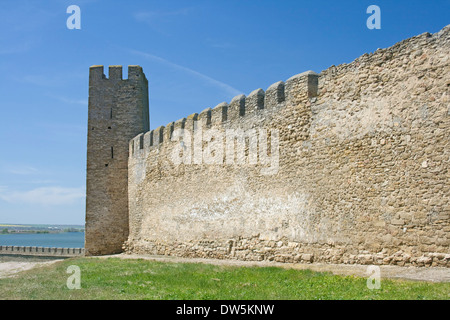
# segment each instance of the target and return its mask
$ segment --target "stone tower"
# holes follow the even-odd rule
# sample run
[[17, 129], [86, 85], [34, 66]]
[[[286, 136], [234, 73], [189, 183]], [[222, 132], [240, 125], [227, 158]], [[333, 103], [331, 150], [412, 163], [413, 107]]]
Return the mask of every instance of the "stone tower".
[[91, 66], [89, 77], [89, 96], [87, 158], [85, 249], [86, 255], [94, 255], [111, 254], [121, 252], [123, 242], [127, 240], [129, 230], [128, 219], [128, 167], [129, 141], [137, 135], [149, 130], [148, 82], [140, 66], [128, 66], [128, 79], [122, 79], [122, 66], [109, 66], [109, 78], [104, 75], [103, 66]]

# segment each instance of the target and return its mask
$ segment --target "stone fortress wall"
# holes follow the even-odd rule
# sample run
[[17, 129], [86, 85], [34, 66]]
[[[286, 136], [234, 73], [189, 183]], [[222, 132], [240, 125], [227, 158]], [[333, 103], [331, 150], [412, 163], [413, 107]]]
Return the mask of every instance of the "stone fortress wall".
[[271, 260], [285, 262], [307, 262], [450, 266], [450, 185], [449, 181], [450, 75], [450, 25], [435, 34], [425, 33], [360, 57], [348, 64], [330, 67], [319, 74], [309, 71], [272, 85], [266, 91], [259, 89], [246, 96], [237, 96], [229, 103], [223, 103], [151, 131], [143, 132], [130, 140], [128, 164], [128, 240], [122, 245], [126, 252], [134, 253], [247, 260]]

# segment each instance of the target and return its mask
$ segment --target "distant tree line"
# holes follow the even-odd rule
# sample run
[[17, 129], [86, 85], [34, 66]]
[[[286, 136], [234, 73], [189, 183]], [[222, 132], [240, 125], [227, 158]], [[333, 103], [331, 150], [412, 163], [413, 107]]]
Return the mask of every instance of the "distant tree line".
[[81, 229], [70, 227], [72, 228], [67, 228], [63, 229], [63, 232], [81, 232], [85, 230]]

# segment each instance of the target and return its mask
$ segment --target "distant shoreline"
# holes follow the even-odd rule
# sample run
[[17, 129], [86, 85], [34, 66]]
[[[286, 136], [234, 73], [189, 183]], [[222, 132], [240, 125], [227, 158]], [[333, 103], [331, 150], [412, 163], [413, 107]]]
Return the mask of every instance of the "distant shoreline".
[[69, 225], [53, 224], [55, 225], [49, 224], [12, 224], [0, 223], [0, 235], [25, 234], [53, 234], [69, 232], [84, 232], [85, 230], [84, 225]]
[[22, 231], [18, 232], [14, 231], [8, 232], [0, 232], [0, 236], [3, 235], [25, 234], [50, 234], [67, 233], [71, 233], [84, 232], [84, 228], [83, 230], [79, 229], [81, 230], [71, 231], [49, 231], [45, 230], [39, 231], [40, 230], [35, 231], [29, 230], [31, 231]]

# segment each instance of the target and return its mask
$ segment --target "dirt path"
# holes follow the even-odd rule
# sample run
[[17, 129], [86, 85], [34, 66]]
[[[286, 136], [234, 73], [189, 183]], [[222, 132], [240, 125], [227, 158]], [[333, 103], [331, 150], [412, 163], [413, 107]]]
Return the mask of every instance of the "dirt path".
[[27, 270], [37, 267], [43, 266], [57, 262], [62, 260], [60, 259], [49, 259], [32, 257], [14, 256], [0, 256], [0, 279], [5, 278], [12, 277], [21, 272]]
[[[367, 272], [368, 266], [364, 265], [325, 264], [313, 263], [315, 264], [298, 264], [282, 263], [266, 261], [261, 262], [230, 260], [191, 258], [183, 258], [166, 256], [144, 255], [121, 254], [116, 255], [102, 256], [104, 258], [112, 257], [126, 259], [146, 259], [155, 261], [172, 262], [203, 263], [219, 265], [240, 266], [273, 266], [285, 268], [304, 269], [308, 269], [320, 272], [330, 272], [341, 275], [352, 275], [366, 278], [370, 276]], [[418, 281], [441, 282], [450, 282], [450, 268], [436, 267], [411, 267], [389, 266], [379, 266], [381, 278], [405, 279]]]
[[[101, 258], [141, 259], [166, 262], [197, 263], [203, 263], [219, 265], [240, 266], [273, 266], [285, 268], [304, 269], [308, 269], [321, 272], [330, 272], [341, 275], [352, 275], [362, 277], [369, 277], [367, 270], [368, 266], [362, 265], [322, 264], [295, 264], [272, 262], [265, 261], [261, 262], [230, 260], [207, 259], [195, 258], [184, 258], [165, 256], [143, 255], [118, 254], [114, 255], [101, 256]], [[450, 282], [450, 268], [434, 267], [411, 267], [389, 266], [380, 266], [380, 272], [381, 278], [393, 278], [419, 281], [440, 282]], [[46, 259], [34, 257], [4, 256], [0, 256], [0, 278], [11, 277], [23, 271], [61, 261], [61, 259]]]

